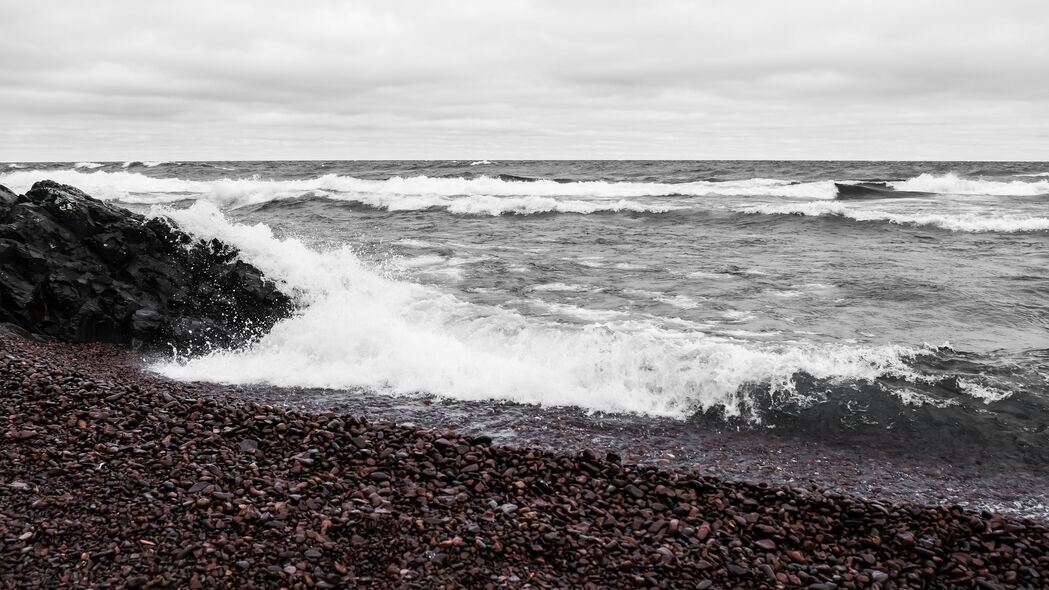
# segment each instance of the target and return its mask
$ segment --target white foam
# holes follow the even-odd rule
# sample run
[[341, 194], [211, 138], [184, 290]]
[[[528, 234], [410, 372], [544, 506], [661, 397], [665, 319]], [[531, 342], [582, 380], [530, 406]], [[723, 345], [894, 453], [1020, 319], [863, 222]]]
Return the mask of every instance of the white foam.
[[972, 397], [980, 400], [987, 404], [997, 402], [1006, 399], [1012, 395], [1011, 391], [1004, 390], [988, 385], [981, 384], [970, 380], [963, 379], [959, 379], [959, 384], [964, 392]]
[[422, 255], [413, 257], [396, 257], [388, 261], [385, 266], [394, 271], [406, 272], [410, 275], [423, 275], [431, 277], [440, 277], [454, 281], [463, 280], [464, 274], [463, 266], [485, 261], [488, 257], [449, 257], [438, 255]]
[[0, 175], [0, 182], [19, 192], [25, 192], [37, 181], [47, 179], [74, 186], [99, 199], [141, 203], [164, 203], [184, 198], [188, 194], [206, 194], [210, 187], [207, 183], [170, 178], [154, 178], [132, 172], [120, 171], [109, 172], [100, 170], [89, 172], [82, 172], [78, 170], [20, 170], [15, 172]]
[[494, 163], [494, 162], [487, 160], [477, 160], [479, 161], [474, 161], [469, 164], [470, 166], [485, 165], [490, 165]]
[[733, 322], [739, 323], [749, 321], [756, 318], [753, 314], [740, 310], [727, 310], [722, 313], [724, 317]]
[[[8, 183], [28, 187], [34, 182], [47, 178], [82, 188], [97, 198], [123, 200], [134, 194], [137, 202], [167, 203], [172, 200], [170, 193], [191, 193], [224, 207], [242, 206], [313, 193], [392, 210], [419, 210], [436, 207], [469, 214], [560, 212], [587, 213], [601, 210], [666, 211], [669, 205], [651, 206], [623, 200], [643, 197], [759, 195], [831, 200], [836, 194], [832, 181], [797, 183], [783, 180], [761, 179], [722, 182], [650, 183], [591, 181], [563, 183], [547, 180], [515, 182], [484, 176], [473, 178], [394, 177], [384, 180], [371, 180], [331, 174], [303, 180], [224, 179], [205, 182], [172, 178], [155, 178], [126, 170], [85, 172], [69, 170], [27, 171], [21, 175], [0, 175]], [[501, 201], [493, 200], [498, 197], [509, 198]]]
[[718, 333], [725, 335], [743, 339], [764, 338], [773, 337], [783, 334], [779, 331], [766, 331], [758, 332], [746, 330], [724, 330]]
[[700, 304], [698, 300], [681, 294], [670, 294], [663, 292], [652, 291], [637, 289], [626, 289], [622, 293], [635, 297], [646, 298], [657, 302], [662, 303], [683, 309], [693, 309], [699, 307]]
[[74, 168], [83, 169], [93, 169], [100, 168], [105, 165], [101, 163], [89, 162], [78, 162], [74, 164]]
[[628, 313], [616, 310], [585, 308], [580, 306], [537, 299], [527, 299], [525, 300], [512, 300], [508, 303], [516, 305], [523, 305], [528, 307], [541, 309], [552, 314], [586, 322], [594, 323], [625, 322], [631, 317]]
[[127, 161], [122, 164], [122, 168], [129, 168], [136, 165], [140, 165], [146, 167], [155, 167], [160, 165], [170, 163], [167, 161]]
[[422, 240], [406, 238], [395, 241], [394, 244], [401, 246], [410, 248], [423, 249], [438, 247], [434, 243]]
[[7, 168], [16, 169], [22, 169], [26, 168], [26, 166], [21, 164], [13, 163], [9, 163]]
[[801, 291], [797, 290], [780, 290], [770, 289], [763, 292], [766, 294], [774, 297], [783, 298], [796, 298], [801, 297], [805, 294]]
[[690, 278], [701, 278], [722, 279], [733, 278], [735, 276], [727, 273], [716, 272], [698, 271], [692, 271], [694, 272], [689, 272], [686, 276]]
[[448, 259], [445, 257], [437, 255], [427, 255], [408, 258], [401, 258], [395, 263], [399, 266], [410, 269], [438, 265], [442, 265], [446, 263]]
[[243, 257], [296, 294], [304, 307], [296, 316], [278, 323], [268, 335], [244, 350], [218, 352], [194, 359], [156, 363], [152, 368], [175, 379], [329, 388], [365, 387], [386, 394], [430, 393], [466, 400], [496, 399], [555, 406], [570, 405], [595, 410], [684, 417], [699, 409], [721, 406], [730, 414], [744, 413], [747, 402], [744, 384], [767, 383], [777, 394], [795, 395], [792, 375], [803, 370], [820, 379], [872, 379], [883, 374], [906, 375], [909, 349], [891, 346], [872, 347], [810, 344], [740, 343], [693, 331], [670, 331], [645, 322], [574, 325], [524, 316], [507, 309], [470, 304], [437, 289], [383, 276], [363, 264], [348, 247], [319, 252], [294, 239], [277, 239], [267, 226], [230, 224], [212, 204], [198, 203], [186, 209], [165, 212], [185, 229], [200, 237], [217, 238], [240, 248]]
[[550, 283], [535, 285], [531, 287], [531, 290], [536, 291], [565, 292], [588, 292], [592, 290], [592, 288], [586, 285], [574, 284], [567, 284], [559, 282], [553, 282], [555, 283]]
[[733, 209], [738, 212], [750, 214], [784, 214], [810, 216], [838, 216], [860, 221], [882, 221], [902, 225], [931, 226], [958, 232], [996, 232], [1007, 233], [1041, 231], [1049, 231], [1049, 218], [1009, 214], [981, 213], [970, 212], [958, 213], [932, 212], [892, 212], [859, 208], [842, 202], [813, 201], [804, 203], [770, 204], [752, 206]]
[[[461, 179], [395, 178], [384, 181], [363, 180], [331, 174], [308, 180], [271, 181], [255, 179], [225, 179], [207, 182], [167, 178], [156, 178], [125, 171], [83, 173], [77, 170], [55, 170], [51, 171], [26, 171], [0, 175], [0, 180], [23, 191], [43, 177], [78, 187], [97, 198], [139, 204], [161, 204], [192, 197], [209, 201], [223, 207], [235, 207], [297, 197], [307, 194], [318, 194], [334, 200], [348, 201], [391, 211], [415, 211], [441, 208], [459, 215], [486, 215], [560, 213], [590, 214], [604, 212], [621, 212], [662, 213], [675, 208], [667, 205], [648, 205], [624, 199], [605, 198], [593, 194], [586, 200], [534, 195], [512, 196], [508, 186], [534, 183], [508, 183], [498, 179], [465, 180]], [[470, 194], [483, 188], [501, 191], [506, 195]]]
[[551, 197], [538, 197], [534, 196], [510, 198], [506, 197], [474, 196], [454, 199], [446, 207], [450, 213], [466, 215], [485, 215], [496, 216], [506, 214], [524, 215], [557, 212], [564, 213], [591, 214], [601, 212], [620, 212], [625, 211], [655, 213], [664, 213], [672, 208], [663, 206], [652, 206], [626, 200], [610, 201], [602, 201], [559, 200]]
[[648, 270], [649, 267], [643, 265], [632, 263], [627, 263], [616, 263], [612, 265], [612, 268], [619, 270], [630, 271], [637, 271]]
[[602, 262], [600, 258], [596, 259], [591, 257], [589, 258], [564, 258], [563, 260], [575, 261], [579, 265], [589, 268], [604, 268], [608, 265], [604, 262]]
[[934, 175], [925, 173], [907, 180], [889, 183], [893, 188], [898, 190], [932, 192], [950, 194], [972, 195], [1025, 196], [1045, 194], [1049, 193], [1049, 180], [1033, 182], [1019, 181], [999, 181], [962, 178], [952, 173], [941, 175]]

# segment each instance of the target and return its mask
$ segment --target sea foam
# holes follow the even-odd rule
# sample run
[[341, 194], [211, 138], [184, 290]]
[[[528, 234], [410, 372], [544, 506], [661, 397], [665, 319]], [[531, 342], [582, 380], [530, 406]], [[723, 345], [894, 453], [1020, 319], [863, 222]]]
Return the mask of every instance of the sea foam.
[[819, 216], [835, 216], [865, 222], [881, 221], [901, 225], [930, 226], [957, 232], [994, 232], [1007, 233], [1049, 231], [1049, 218], [1030, 216], [967, 212], [956, 213], [936, 212], [893, 212], [858, 208], [842, 202], [833, 202], [814, 201], [802, 203], [769, 204], [735, 208], [736, 212], [751, 214]]
[[929, 192], [949, 194], [1006, 196], [1027, 196], [1049, 194], [1049, 180], [1031, 182], [1023, 181], [1000, 181], [962, 178], [955, 174], [935, 175], [925, 173], [907, 180], [890, 183], [896, 190]]
[[[418, 176], [375, 180], [328, 174], [309, 179], [293, 180], [269, 180], [253, 178], [204, 181], [153, 177], [126, 170], [85, 172], [77, 169], [43, 171], [23, 170], [0, 175], [0, 181], [13, 189], [24, 191], [36, 181], [46, 178], [79, 187], [97, 198], [136, 203], [165, 203], [184, 198], [188, 193], [223, 207], [235, 207], [312, 194], [396, 211], [444, 208], [454, 213], [477, 215], [556, 212], [580, 213], [627, 210], [661, 211], [667, 208], [621, 200], [648, 197], [687, 197], [760, 195], [790, 198], [832, 199], [836, 193], [832, 181], [803, 183], [761, 178], [738, 181], [673, 183], [586, 181], [564, 183], [547, 180], [524, 182], [485, 176], [473, 178], [453, 178]], [[597, 207], [579, 199], [596, 200], [603, 204]]]
[[511, 310], [468, 303], [440, 289], [386, 276], [358, 259], [349, 248], [316, 250], [293, 238], [278, 239], [267, 226], [230, 223], [212, 203], [199, 202], [184, 210], [158, 210], [198, 237], [217, 238], [238, 247], [243, 257], [296, 296], [303, 306], [295, 316], [277, 324], [269, 334], [245, 349], [217, 352], [201, 357], [155, 363], [151, 368], [171, 378], [245, 384], [250, 383], [332, 389], [364, 388], [387, 394], [433, 394], [464, 400], [496, 399], [549, 406], [575, 406], [596, 411], [623, 412], [684, 418], [699, 410], [720, 407], [729, 415], [748, 415], [751, 404], [746, 386], [762, 384], [779, 397], [797, 396], [793, 378], [798, 372], [833, 380], [870, 380], [884, 375], [911, 376], [907, 360], [921, 351], [902, 347], [749, 342], [717, 337], [702, 332], [668, 330], [637, 319], [571, 325], [554, 320], [523, 316]]

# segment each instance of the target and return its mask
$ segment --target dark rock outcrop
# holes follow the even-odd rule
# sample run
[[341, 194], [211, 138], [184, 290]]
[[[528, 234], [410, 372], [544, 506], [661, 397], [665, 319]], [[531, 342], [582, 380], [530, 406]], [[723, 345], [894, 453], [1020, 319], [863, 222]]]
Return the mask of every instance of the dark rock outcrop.
[[259, 270], [237, 259], [237, 251], [220, 242], [195, 240], [160, 218], [149, 219], [90, 197], [74, 187], [41, 180], [21, 197], [0, 186], [0, 322], [9, 322], [34, 333], [75, 342], [102, 341], [142, 348], [174, 347], [184, 351], [197, 351], [217, 346], [235, 346], [269, 330], [275, 322], [290, 313], [293, 304]]
[[837, 193], [836, 198], [840, 200], [853, 199], [909, 198], [932, 196], [936, 193], [917, 191], [906, 191], [896, 190], [883, 182], [862, 182], [854, 184], [835, 183]]

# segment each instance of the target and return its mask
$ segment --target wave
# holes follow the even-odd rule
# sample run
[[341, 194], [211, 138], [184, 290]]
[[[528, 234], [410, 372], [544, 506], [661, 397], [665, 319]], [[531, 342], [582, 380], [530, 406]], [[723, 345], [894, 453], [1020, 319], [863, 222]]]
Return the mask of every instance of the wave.
[[474, 161], [469, 164], [470, 166], [485, 165], [490, 165], [496, 163], [488, 160], [477, 160], [479, 161]]
[[[175, 162], [153, 161], [123, 163], [123, 170], [111, 171], [97, 170], [105, 164], [90, 162], [77, 162], [72, 169], [46, 170], [17, 169], [0, 177], [9, 184], [29, 186], [38, 179], [49, 178], [76, 186], [89, 187], [103, 198], [122, 200], [129, 196], [153, 194], [154, 202], [161, 203], [172, 200], [166, 193], [194, 193], [221, 206], [236, 206], [299, 196], [308, 193], [338, 193], [356, 195], [387, 195], [441, 197], [481, 196], [506, 197], [606, 198], [615, 199], [650, 197], [763, 196], [815, 200], [833, 200], [837, 194], [834, 182], [848, 183], [852, 180], [824, 180], [804, 182], [770, 178], [753, 178], [744, 180], [679, 182], [571, 181], [509, 175], [462, 177], [399, 176], [381, 180], [327, 174], [308, 179], [282, 180], [252, 178], [226, 178], [208, 181], [149, 176], [132, 171], [138, 167], [150, 168]], [[1032, 181], [1000, 181], [960, 177], [955, 174], [922, 174], [913, 178], [887, 182], [894, 190], [966, 195], [1027, 196], [1049, 194], [1049, 179]]]
[[603, 200], [566, 200], [547, 197], [508, 197], [474, 196], [463, 197], [331, 194], [323, 198], [371, 208], [390, 211], [425, 211], [442, 210], [455, 215], [474, 216], [529, 215], [553, 213], [587, 214], [628, 212], [637, 213], [665, 213], [677, 207], [648, 205], [623, 199], [617, 201]]
[[902, 225], [930, 226], [957, 232], [969, 232], [976, 233], [991, 232], [1008, 233], [1049, 231], [1049, 218], [1043, 217], [966, 213], [908, 213], [858, 209], [839, 202], [814, 201], [805, 203], [777, 204], [751, 206], [733, 209], [734, 211], [747, 214], [819, 216], [835, 216], [858, 221], [879, 221]]
[[488, 216], [557, 213], [587, 214], [620, 212], [663, 213], [676, 208], [671, 206], [649, 205], [629, 200], [594, 199], [586, 200], [533, 196], [508, 197], [484, 195], [448, 196], [437, 194], [403, 194], [392, 191], [382, 191], [381, 181], [366, 181], [374, 184], [372, 192], [342, 192], [338, 176], [331, 175], [312, 181], [293, 181], [225, 180], [209, 182], [183, 180], [175, 178], [155, 178], [124, 171], [83, 173], [73, 170], [55, 170], [42, 174], [36, 171], [20, 171], [0, 176], [0, 181], [17, 192], [25, 192], [35, 182], [45, 177], [75, 186], [97, 198], [131, 204], [163, 204], [193, 198], [201, 198], [225, 207], [255, 205], [310, 195], [391, 211], [412, 211], [443, 210], [456, 215]]
[[545, 197], [529, 197], [513, 198], [478, 196], [456, 199], [445, 207], [450, 213], [468, 215], [489, 215], [493, 216], [507, 214], [527, 215], [553, 212], [566, 213], [589, 214], [603, 212], [663, 213], [669, 211], [670, 207], [651, 206], [627, 200], [621, 200], [613, 202], [586, 201], [572, 200], [566, 201]]
[[962, 178], [952, 173], [941, 175], [935, 175], [924, 173], [916, 177], [907, 180], [888, 183], [895, 189], [903, 191], [929, 192], [947, 194], [973, 195], [1012, 196], [1029, 196], [1049, 194], [1049, 180], [1032, 182], [1026, 181], [998, 181]]
[[837, 193], [832, 181], [798, 183], [793, 181], [761, 178], [738, 181], [672, 183], [591, 181], [563, 182], [545, 179], [535, 179], [528, 182], [484, 176], [474, 178], [413, 176], [374, 180], [329, 174], [303, 180], [225, 179], [203, 181], [152, 177], [129, 171], [84, 171], [74, 170], [21, 171], [0, 176], [9, 184], [28, 188], [35, 181], [47, 178], [80, 187], [99, 198], [143, 202], [164, 203], [174, 200], [168, 193], [197, 193], [199, 197], [222, 206], [241, 206], [312, 193], [340, 194], [353, 196], [448, 197], [478, 196], [491, 197], [525, 197], [621, 199], [647, 197], [739, 196], [757, 195], [832, 200]]
[[503, 400], [548, 406], [576, 406], [595, 411], [622, 412], [683, 418], [716, 407], [730, 416], [747, 416], [752, 404], [748, 386], [759, 384], [781, 398], [806, 395], [795, 389], [795, 375], [802, 373], [829, 380], [873, 380], [880, 377], [915, 378], [907, 361], [923, 351], [896, 346], [862, 346], [839, 344], [743, 342], [692, 331], [672, 331], [638, 319], [571, 325], [555, 320], [520, 315], [512, 310], [469, 303], [441, 290], [384, 275], [360, 261], [348, 247], [317, 251], [292, 238], [278, 239], [266, 225], [233, 224], [211, 203], [199, 202], [183, 210], [156, 209], [199, 238], [218, 238], [239, 248], [244, 258], [296, 295], [303, 308], [296, 316], [278, 323], [268, 335], [244, 349], [216, 352], [203, 357], [157, 362], [152, 369], [171, 378], [241, 384], [262, 383], [280, 386], [339, 389], [365, 388], [390, 395], [425, 393], [465, 400]]
[[0, 175], [0, 181], [16, 192], [25, 192], [37, 181], [47, 179], [74, 186], [99, 199], [144, 204], [171, 202], [192, 194], [206, 194], [211, 188], [211, 184], [174, 178], [155, 178], [128, 171], [109, 171], [97, 170], [89, 172], [83, 172], [73, 169], [60, 170], [19, 170]]
[[560, 282], [553, 282], [534, 285], [530, 288], [532, 291], [555, 292], [594, 292], [595, 288], [591, 286], [578, 284], [568, 284]]
[[140, 166], [150, 168], [170, 163], [171, 162], [165, 161], [127, 161], [122, 164], [122, 168], [129, 168], [136, 167]]

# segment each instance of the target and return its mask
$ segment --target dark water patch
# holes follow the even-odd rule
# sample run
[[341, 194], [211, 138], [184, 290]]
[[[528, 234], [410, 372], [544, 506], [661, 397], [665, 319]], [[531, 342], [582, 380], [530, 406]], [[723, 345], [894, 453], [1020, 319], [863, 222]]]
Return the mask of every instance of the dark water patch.
[[780, 431], [822, 440], [862, 445], [891, 445], [951, 458], [955, 460], [976, 457], [1042, 466], [1049, 466], [1049, 408], [1044, 397], [1018, 390], [1003, 400], [984, 402], [965, 393], [952, 376], [930, 384], [885, 377], [871, 383], [857, 382], [847, 385], [800, 374], [795, 376], [796, 387], [809, 399], [797, 402], [777, 400], [764, 391], [758, 390], [751, 394], [763, 423]]

